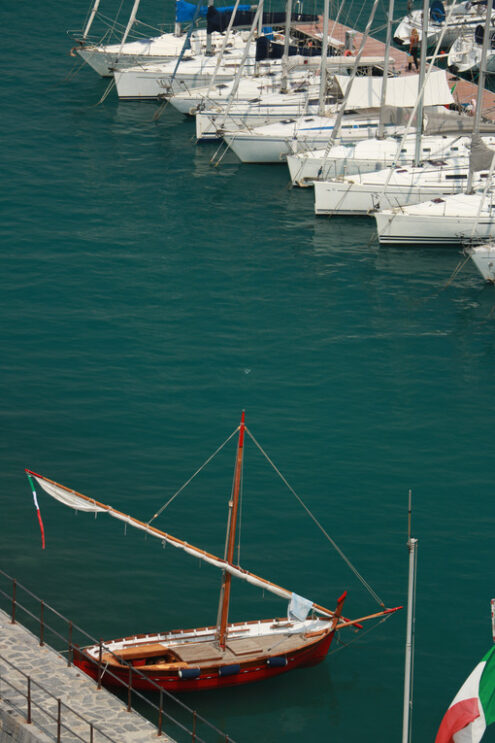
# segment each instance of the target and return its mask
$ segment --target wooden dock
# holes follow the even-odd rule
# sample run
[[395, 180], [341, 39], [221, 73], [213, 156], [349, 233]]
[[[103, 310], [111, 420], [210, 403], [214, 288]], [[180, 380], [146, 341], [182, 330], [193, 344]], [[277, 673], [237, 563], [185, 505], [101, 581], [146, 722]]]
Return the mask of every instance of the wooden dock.
[[[328, 28], [329, 38], [329, 46], [341, 55], [346, 47], [346, 39], [352, 38], [353, 52], [356, 55], [362, 41], [363, 34], [343, 24], [330, 20]], [[456, 102], [461, 106], [469, 105], [476, 99], [478, 87], [474, 82], [470, 82], [447, 71], [447, 78], [449, 85], [454, 90], [452, 94]], [[416, 74], [415, 70], [409, 71], [408, 67], [409, 61], [409, 56], [407, 52], [393, 47], [390, 52], [389, 69], [393, 75], [400, 76]], [[384, 58], [385, 52], [385, 43], [369, 35], [365, 42], [363, 55]], [[485, 89], [483, 94], [482, 103], [483, 116], [495, 122], [495, 94]], [[317, 24], [302, 24], [298, 28], [301, 32], [319, 41], [322, 35], [323, 27], [323, 21], [321, 17]]]

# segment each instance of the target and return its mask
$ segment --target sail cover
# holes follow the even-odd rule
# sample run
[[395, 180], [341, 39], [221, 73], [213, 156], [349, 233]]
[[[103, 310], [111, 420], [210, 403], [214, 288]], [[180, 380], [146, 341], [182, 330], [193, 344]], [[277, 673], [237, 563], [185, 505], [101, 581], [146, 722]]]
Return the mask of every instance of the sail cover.
[[[195, 17], [201, 17], [206, 18], [208, 9], [207, 5], [200, 6], [198, 13], [197, 12], [197, 5], [187, 2], [187, 0], [177, 0], [176, 5], [176, 22], [181, 23], [192, 21]], [[235, 5], [219, 8], [218, 11], [220, 13], [233, 11]], [[251, 9], [251, 5], [239, 5], [237, 9], [244, 11], [248, 11]]]
[[[357, 77], [353, 80], [346, 108], [352, 109], [367, 108], [378, 108], [381, 104], [381, 94], [383, 78], [366, 76], [364, 77]], [[404, 77], [388, 79], [386, 91], [386, 105], [403, 108], [414, 108], [418, 96], [419, 82], [418, 74]], [[424, 95], [424, 106], [447, 105], [455, 102], [448, 85], [445, 71], [439, 70], [431, 73], [425, 86]], [[336, 75], [336, 79], [344, 96], [349, 82], [349, 77]]]
[[32, 473], [29, 473], [48, 494], [65, 505], [77, 510], [88, 512], [105, 512], [106, 509], [98, 505], [90, 499], [86, 500], [81, 499], [80, 495], [71, 490], [44, 479]]
[[[455, 135], [472, 134], [474, 125], [474, 117], [452, 111], [444, 110], [442, 111], [438, 110], [425, 113], [424, 134], [447, 135]], [[495, 122], [483, 121], [480, 124], [480, 133], [495, 133]]]
[[471, 143], [470, 160], [470, 168], [473, 172], [477, 172], [489, 170], [491, 166], [492, 160], [495, 155], [495, 151], [487, 146], [479, 134], [473, 135]]

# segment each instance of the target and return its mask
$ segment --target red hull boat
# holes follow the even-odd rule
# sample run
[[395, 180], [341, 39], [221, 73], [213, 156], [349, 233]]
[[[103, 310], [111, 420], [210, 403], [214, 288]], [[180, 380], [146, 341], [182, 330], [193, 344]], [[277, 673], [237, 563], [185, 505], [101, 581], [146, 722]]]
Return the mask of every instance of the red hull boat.
[[[225, 650], [221, 652], [215, 640], [215, 627], [178, 633], [175, 637], [154, 635], [143, 637], [137, 642], [134, 636], [106, 644], [99, 664], [99, 645], [85, 648], [74, 652], [74, 664], [97, 681], [98, 677], [107, 686], [127, 685], [129, 681], [129, 664], [141, 673], [132, 675], [132, 687], [142, 690], [156, 690], [156, 685], [171, 692], [195, 691], [245, 684], [277, 676], [293, 669], [315, 665], [323, 660], [326, 656], [334, 635], [329, 621], [319, 621], [323, 628], [302, 633], [299, 626], [295, 636], [290, 636], [295, 626], [285, 620], [265, 620], [267, 621], [229, 625]], [[112, 673], [106, 677], [107, 670]]]
[[[161, 688], [171, 691], [187, 691], [239, 685], [277, 676], [293, 669], [318, 664], [326, 655], [336, 631], [347, 626], [361, 627], [360, 622], [396, 611], [390, 608], [356, 620], [346, 620], [342, 615], [345, 593], [338, 599], [336, 609], [332, 611], [281, 587], [234, 564], [234, 553], [241, 484], [245, 432], [251, 435], [246, 427], [243, 412], [240, 425], [227, 441], [239, 432], [233, 484], [229, 505], [225, 554], [223, 560], [150, 525], [164, 507], [147, 524], [33, 472], [26, 470], [37, 505], [34, 480], [50, 495], [73, 509], [98, 513], [103, 512], [182, 550], [220, 569], [222, 576], [217, 622], [215, 626], [189, 630], [177, 630], [166, 633], [136, 635], [74, 650], [74, 663], [84, 672], [108, 686], [131, 683], [134, 688], [146, 690]], [[287, 619], [268, 619], [229, 624], [228, 619], [232, 575], [289, 601]]]

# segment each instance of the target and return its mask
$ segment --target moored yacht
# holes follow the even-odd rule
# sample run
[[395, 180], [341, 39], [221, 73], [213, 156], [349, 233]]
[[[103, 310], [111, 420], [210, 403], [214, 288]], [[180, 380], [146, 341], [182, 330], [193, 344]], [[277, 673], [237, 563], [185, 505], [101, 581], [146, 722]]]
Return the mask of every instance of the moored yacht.
[[[292, 184], [301, 186], [312, 185], [315, 180], [324, 180], [381, 170], [396, 163], [402, 167], [412, 166], [415, 157], [416, 135], [412, 131], [403, 140], [399, 148], [399, 138], [378, 139], [374, 138], [344, 145], [335, 145], [328, 150], [324, 149], [296, 153], [287, 157]], [[469, 157], [471, 139], [466, 136], [429, 135], [422, 138], [420, 153], [421, 160], [443, 161], [447, 158]]]
[[486, 240], [495, 237], [495, 193], [490, 189], [487, 194], [477, 192], [472, 194], [460, 193], [444, 198], [440, 197], [414, 205], [373, 212], [376, 221], [379, 244], [416, 245], [462, 245], [468, 242]]
[[468, 247], [467, 252], [476, 267], [484, 279], [490, 283], [495, 284], [495, 244], [494, 241], [480, 245]]
[[[176, 60], [183, 49], [185, 36], [178, 36], [173, 33], [165, 33], [156, 37], [137, 39], [123, 43], [107, 44], [81, 44], [74, 49], [88, 65], [102, 77], [111, 77], [115, 70], [146, 64], [156, 64]], [[186, 58], [191, 58], [206, 51], [206, 29], [196, 29], [190, 34], [188, 48], [185, 54]], [[242, 37], [238, 34], [233, 34], [230, 41], [230, 48], [243, 44]], [[215, 31], [212, 35], [212, 50], [218, 49], [222, 37]]]
[[[446, 24], [442, 43], [443, 49], [448, 49], [460, 35], [474, 29], [485, 22], [485, 14], [486, 2], [472, 2], [468, 0], [450, 5], [444, 6], [442, 0], [435, 0], [431, 3], [427, 31], [427, 43], [430, 47], [437, 43]], [[394, 40], [398, 45], [408, 48], [412, 31], [416, 30], [420, 42], [422, 38], [422, 10], [411, 10], [401, 21], [394, 32]]]
[[[319, 215], [332, 215], [341, 214], [366, 216], [376, 209], [390, 209], [433, 199], [461, 192], [466, 186], [469, 170], [469, 161], [467, 157], [455, 160], [431, 162], [420, 166], [393, 168], [345, 178], [324, 181], [318, 180], [314, 181], [315, 202], [315, 213]], [[473, 186], [483, 188], [488, 174], [487, 170], [476, 174]]]

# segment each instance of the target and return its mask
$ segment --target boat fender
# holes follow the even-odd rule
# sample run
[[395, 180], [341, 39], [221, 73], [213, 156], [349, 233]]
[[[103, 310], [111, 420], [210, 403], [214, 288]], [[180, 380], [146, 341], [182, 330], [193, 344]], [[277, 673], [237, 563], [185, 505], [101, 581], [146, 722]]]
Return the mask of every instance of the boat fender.
[[182, 679], [194, 679], [199, 677], [200, 673], [200, 668], [180, 668], [179, 671], [179, 677]]
[[219, 675], [222, 676], [234, 675], [240, 672], [240, 664], [231, 664], [233, 665], [224, 666], [219, 668]]
[[284, 656], [275, 656], [277, 657], [272, 657], [267, 659], [267, 665], [271, 667], [283, 667], [287, 665], [287, 658]]
[[353, 56], [352, 53], [352, 51], [348, 49], [346, 49], [343, 56], [346, 57]]

